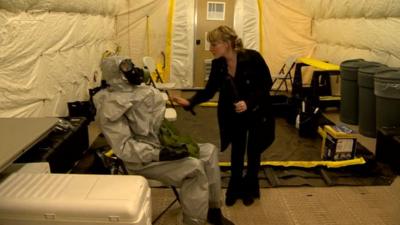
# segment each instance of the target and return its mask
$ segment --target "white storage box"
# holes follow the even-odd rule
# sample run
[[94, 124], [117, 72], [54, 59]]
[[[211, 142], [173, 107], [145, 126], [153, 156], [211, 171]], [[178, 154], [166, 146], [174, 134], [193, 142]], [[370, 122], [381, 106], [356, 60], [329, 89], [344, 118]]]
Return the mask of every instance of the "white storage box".
[[151, 225], [151, 210], [150, 189], [145, 178], [140, 176], [120, 175], [89, 175], [67, 174], [42, 174], [14, 173], [6, 178], [0, 185], [0, 225], [89, 225], [108, 225], [112, 224], [125, 225]]

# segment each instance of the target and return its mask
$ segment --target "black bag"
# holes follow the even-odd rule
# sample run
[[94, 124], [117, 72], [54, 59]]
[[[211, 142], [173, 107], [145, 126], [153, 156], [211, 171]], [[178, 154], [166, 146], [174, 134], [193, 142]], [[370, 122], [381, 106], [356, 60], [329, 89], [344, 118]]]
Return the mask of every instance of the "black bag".
[[67, 102], [69, 114], [70, 117], [84, 117], [87, 119], [87, 123], [89, 123], [94, 120], [96, 112], [96, 110], [92, 102], [88, 101], [77, 101], [73, 102]]
[[308, 137], [313, 138], [317, 136], [318, 132], [318, 127], [321, 114], [319, 108], [314, 106], [310, 100], [311, 99], [306, 99], [300, 103], [300, 111], [298, 115], [299, 117], [297, 123], [299, 131], [299, 136], [302, 137]]
[[312, 112], [301, 112], [299, 115], [299, 136], [302, 137], [310, 137], [312, 138], [317, 136], [318, 132], [318, 125], [320, 114], [319, 110]]

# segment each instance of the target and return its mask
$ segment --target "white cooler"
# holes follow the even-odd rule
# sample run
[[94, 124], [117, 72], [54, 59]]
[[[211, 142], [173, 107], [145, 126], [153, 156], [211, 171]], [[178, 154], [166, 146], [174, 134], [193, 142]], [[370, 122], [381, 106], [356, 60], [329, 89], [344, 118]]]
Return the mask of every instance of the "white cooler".
[[13, 173], [0, 183], [0, 225], [89, 225], [111, 225], [115, 224], [122, 225], [151, 225], [151, 202], [150, 189], [145, 178], [140, 176], [122, 175], [88, 175], [66, 174]]

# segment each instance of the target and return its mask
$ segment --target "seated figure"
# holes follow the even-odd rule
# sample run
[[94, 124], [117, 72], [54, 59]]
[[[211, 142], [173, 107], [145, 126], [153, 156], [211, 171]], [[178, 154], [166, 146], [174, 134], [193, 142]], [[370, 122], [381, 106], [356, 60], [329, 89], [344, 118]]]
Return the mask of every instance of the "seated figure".
[[143, 84], [143, 70], [135, 67], [131, 60], [126, 57], [113, 56], [103, 59], [101, 66], [103, 77], [109, 87], [98, 92], [93, 99], [97, 112], [96, 116], [102, 132], [113, 151], [124, 163], [129, 173], [160, 181], [167, 185], [174, 186], [180, 189], [180, 201], [183, 213], [183, 224], [188, 225], [206, 224], [206, 222], [217, 225], [233, 223], [224, 217], [221, 212], [221, 193], [220, 172], [218, 164], [218, 150], [213, 144], [199, 144], [198, 158], [189, 156], [189, 151], [180, 151], [176, 152], [162, 145], [159, 138], [160, 127], [164, 119], [165, 105], [166, 103], [159, 90], [151, 86]]

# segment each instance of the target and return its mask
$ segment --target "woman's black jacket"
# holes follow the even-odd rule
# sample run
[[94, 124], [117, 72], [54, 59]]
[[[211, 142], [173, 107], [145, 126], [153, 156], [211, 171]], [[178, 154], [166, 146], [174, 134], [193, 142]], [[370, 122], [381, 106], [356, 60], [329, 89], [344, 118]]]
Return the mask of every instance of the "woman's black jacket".
[[[223, 151], [228, 147], [232, 140], [234, 133], [245, 128], [248, 132], [257, 147], [258, 151], [262, 152], [271, 145], [275, 137], [275, 122], [271, 110], [271, 101], [269, 92], [272, 85], [272, 81], [269, 70], [263, 58], [257, 51], [246, 49], [237, 53], [237, 63], [235, 76], [233, 77], [228, 74], [226, 58], [222, 57], [213, 60], [209, 79], [204, 90], [198, 91], [190, 100], [190, 109], [200, 103], [207, 101], [213, 97], [217, 91], [219, 91], [218, 110], [218, 120], [220, 131], [221, 151]], [[243, 99], [247, 105], [247, 111], [243, 113], [239, 114], [235, 112], [233, 103]]]

